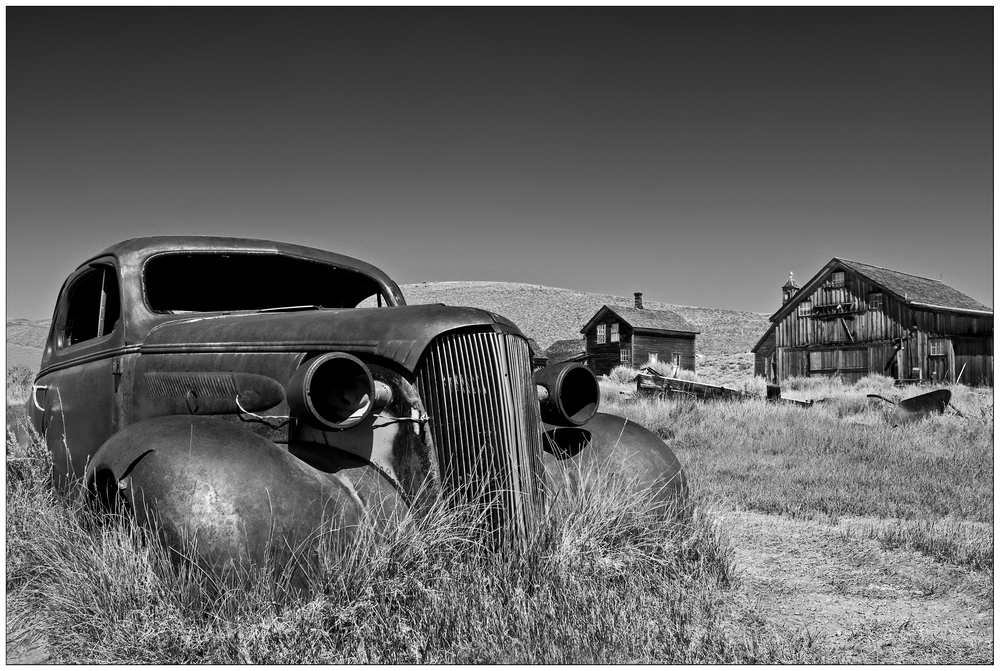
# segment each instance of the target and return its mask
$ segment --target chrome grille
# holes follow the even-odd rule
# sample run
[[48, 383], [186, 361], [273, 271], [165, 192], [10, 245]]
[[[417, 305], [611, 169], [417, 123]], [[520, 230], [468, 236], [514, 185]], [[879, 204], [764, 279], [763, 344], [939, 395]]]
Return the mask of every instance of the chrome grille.
[[534, 526], [533, 522], [542, 505], [541, 421], [535, 386], [532, 380], [530, 352], [525, 338], [509, 334], [488, 332], [447, 334], [435, 340], [422, 362], [418, 375], [419, 390], [428, 413], [444, 484], [457, 500], [486, 506], [493, 530], [508, 529], [522, 536]]

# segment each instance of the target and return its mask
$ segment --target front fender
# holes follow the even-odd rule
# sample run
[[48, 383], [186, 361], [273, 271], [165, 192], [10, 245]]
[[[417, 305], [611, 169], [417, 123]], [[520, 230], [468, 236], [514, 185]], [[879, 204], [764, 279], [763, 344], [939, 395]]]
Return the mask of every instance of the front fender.
[[224, 572], [229, 566], [261, 562], [271, 551], [278, 560], [320, 533], [350, 529], [360, 517], [362, 505], [352, 486], [341, 476], [319, 472], [269, 441], [231, 423], [211, 417], [187, 416], [165, 416], [134, 423], [108, 440], [94, 456], [85, 475], [89, 490], [110, 504], [118, 502], [131, 509], [139, 523], [156, 529], [167, 546], [179, 551], [195, 550], [200, 561]]
[[658, 500], [679, 502], [687, 496], [687, 485], [682, 466], [674, 453], [655, 433], [623, 417], [597, 412], [590, 421], [579, 427], [545, 425], [546, 451], [543, 460], [550, 482], [562, 482], [562, 468], [568, 465], [590, 468], [597, 467], [611, 472], [639, 485], [653, 488]]

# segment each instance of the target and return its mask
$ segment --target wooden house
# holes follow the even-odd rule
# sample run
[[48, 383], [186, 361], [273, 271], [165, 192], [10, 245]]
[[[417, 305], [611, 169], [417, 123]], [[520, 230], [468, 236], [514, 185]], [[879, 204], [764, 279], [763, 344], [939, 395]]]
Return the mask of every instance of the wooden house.
[[634, 307], [602, 306], [581, 330], [586, 340], [587, 365], [598, 375], [608, 374], [613, 367], [621, 365], [641, 365], [651, 361], [664, 361], [686, 370], [695, 371], [695, 337], [700, 332], [679, 315], [667, 310], [647, 310], [642, 307], [642, 293], [636, 293]]
[[535, 370], [546, 366], [548, 362], [548, 358], [544, 350], [542, 350], [534, 339], [529, 337], [527, 338], [532, 357], [531, 361], [532, 369]]
[[756, 373], [776, 385], [791, 377], [838, 376], [852, 382], [870, 374], [882, 374], [901, 380], [959, 381], [971, 385], [993, 385], [993, 310], [942, 282], [835, 257], [800, 289], [791, 277], [782, 288], [783, 306], [770, 317], [771, 325], [754, 347]]

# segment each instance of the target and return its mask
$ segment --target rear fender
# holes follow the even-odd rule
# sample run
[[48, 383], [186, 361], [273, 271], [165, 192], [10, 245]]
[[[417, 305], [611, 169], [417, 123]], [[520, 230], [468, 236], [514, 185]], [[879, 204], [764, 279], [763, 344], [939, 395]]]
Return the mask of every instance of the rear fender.
[[348, 530], [357, 523], [363, 504], [346, 476], [321, 473], [269, 441], [227, 421], [201, 416], [165, 416], [134, 423], [108, 440], [94, 456], [85, 475], [90, 493], [109, 505], [130, 508], [139, 523], [156, 529], [167, 546], [180, 552], [195, 547], [200, 560], [219, 570], [233, 564], [258, 563], [276, 549], [284, 554], [322, 533]]
[[660, 500], [682, 500], [687, 494], [686, 479], [680, 462], [669, 447], [655, 433], [623, 417], [597, 412], [590, 421], [579, 427], [545, 425], [545, 454], [543, 460], [550, 482], [562, 482], [562, 472], [567, 465], [585, 468], [599, 467], [610, 471], [628, 481], [635, 481], [638, 485], [652, 487]]

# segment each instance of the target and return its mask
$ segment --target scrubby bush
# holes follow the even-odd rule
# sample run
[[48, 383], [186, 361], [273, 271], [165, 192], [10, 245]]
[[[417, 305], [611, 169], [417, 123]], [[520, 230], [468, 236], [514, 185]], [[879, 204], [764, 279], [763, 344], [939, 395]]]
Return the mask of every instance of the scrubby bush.
[[613, 384], [631, 384], [638, 373], [638, 371], [628, 366], [622, 365], [613, 367], [606, 377], [607, 381]]
[[6, 401], [8, 405], [23, 403], [28, 397], [35, 375], [34, 371], [25, 366], [16, 364], [6, 366]]

